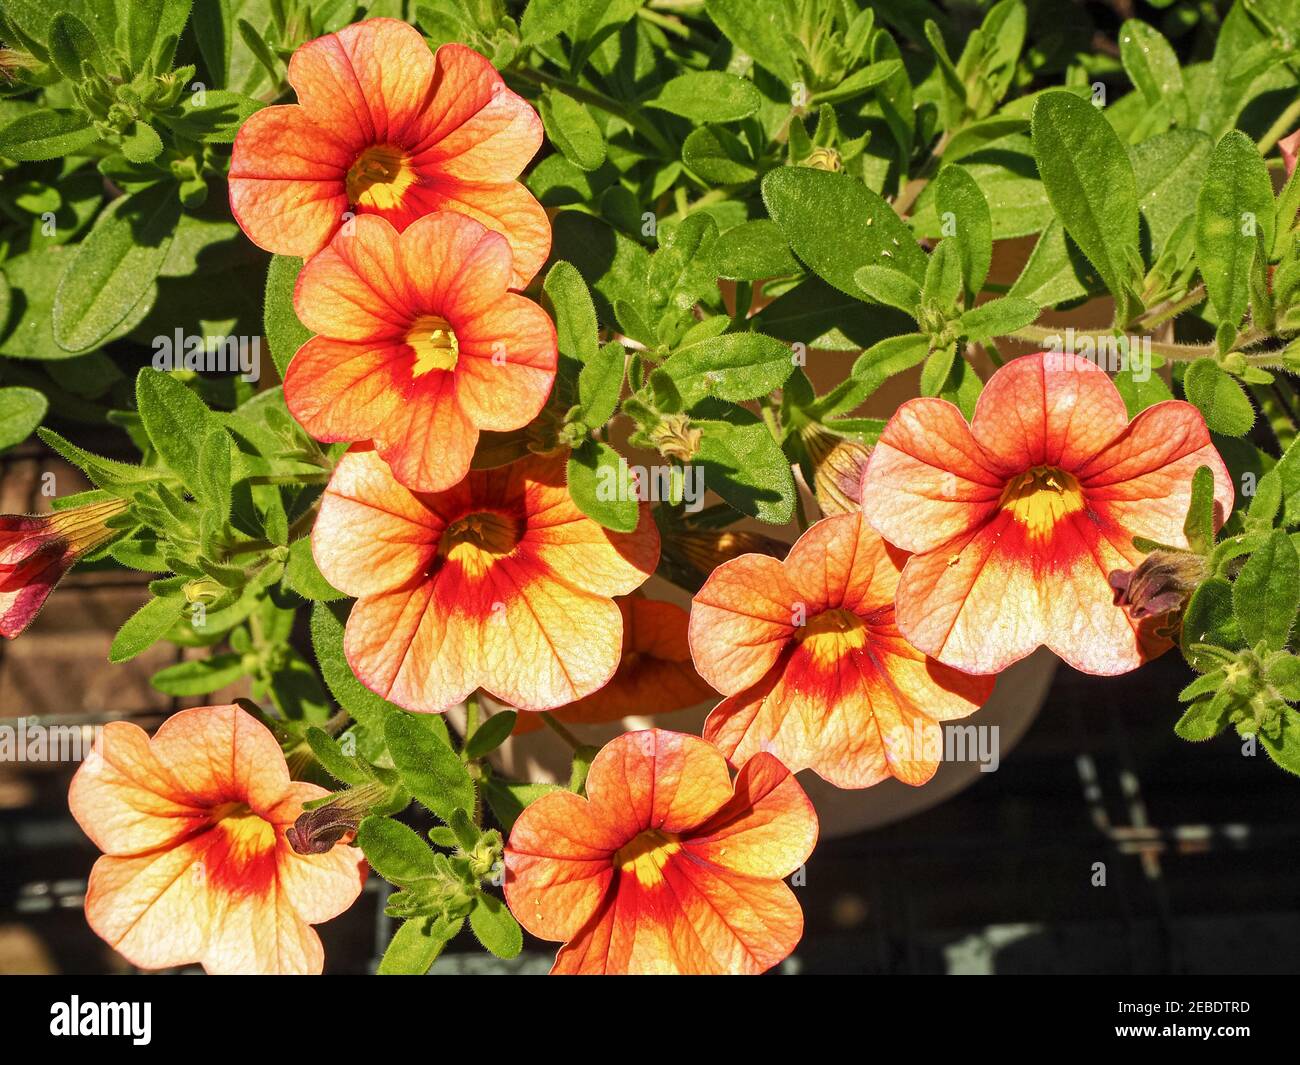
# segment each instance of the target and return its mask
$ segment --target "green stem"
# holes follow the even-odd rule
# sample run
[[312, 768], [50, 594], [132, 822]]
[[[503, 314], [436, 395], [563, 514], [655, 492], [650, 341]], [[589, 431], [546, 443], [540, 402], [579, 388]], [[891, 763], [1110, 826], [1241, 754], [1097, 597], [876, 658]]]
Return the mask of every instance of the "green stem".
[[562, 738], [575, 752], [583, 746], [576, 736], [554, 717], [550, 712], [542, 711], [539, 715], [546, 726]]
[[478, 727], [481, 709], [479, 697], [477, 690], [470, 694], [466, 700], [466, 717], [464, 729], [464, 746], [468, 744]]
[[1292, 130], [1300, 121], [1300, 97], [1289, 105], [1279, 116], [1257, 144], [1261, 155], [1267, 155], [1281, 138]]

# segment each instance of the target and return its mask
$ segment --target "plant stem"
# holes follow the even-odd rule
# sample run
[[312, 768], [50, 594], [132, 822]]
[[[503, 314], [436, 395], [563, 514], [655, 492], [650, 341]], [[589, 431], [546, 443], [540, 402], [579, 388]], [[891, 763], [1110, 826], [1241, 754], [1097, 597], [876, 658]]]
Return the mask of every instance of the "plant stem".
[[1276, 144], [1278, 140], [1292, 130], [1300, 121], [1300, 98], [1290, 104], [1279, 116], [1257, 144], [1261, 155], [1266, 155]]
[[575, 751], [583, 746], [576, 736], [554, 717], [550, 712], [542, 711], [539, 715], [543, 722], [547, 726], [569, 745]]
[[478, 691], [476, 690], [470, 694], [466, 700], [466, 715], [463, 740], [464, 746], [468, 744], [478, 727], [481, 709]]

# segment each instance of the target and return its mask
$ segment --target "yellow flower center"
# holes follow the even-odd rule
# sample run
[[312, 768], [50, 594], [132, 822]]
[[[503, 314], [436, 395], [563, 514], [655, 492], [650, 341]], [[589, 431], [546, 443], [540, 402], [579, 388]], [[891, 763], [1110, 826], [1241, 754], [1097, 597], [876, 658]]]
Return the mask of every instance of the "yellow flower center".
[[1084, 497], [1078, 481], [1072, 475], [1054, 467], [1037, 466], [1015, 477], [1007, 484], [1001, 499], [1001, 507], [1009, 512], [1026, 528], [1030, 538], [1041, 538], [1047, 536], [1062, 518], [1084, 509]]
[[210, 815], [213, 825], [223, 831], [229, 841], [229, 855], [236, 860], [250, 860], [275, 847], [275, 829], [267, 820], [252, 811], [248, 804], [240, 802], [230, 802], [213, 808]]
[[852, 650], [866, 646], [868, 635], [867, 625], [860, 616], [847, 609], [839, 608], [822, 612], [809, 619], [796, 636], [816, 662], [825, 663], [836, 661]]
[[487, 511], [468, 514], [452, 522], [445, 530], [440, 543], [439, 554], [449, 561], [459, 565], [471, 576], [481, 575], [497, 560], [509, 554], [516, 546], [520, 538], [519, 523], [511, 516], [496, 512]]
[[635, 877], [642, 886], [651, 887], [663, 882], [663, 871], [670, 857], [680, 850], [679, 836], [658, 830], [645, 830], [614, 854], [613, 863], [621, 872]]
[[406, 335], [406, 343], [414, 350], [416, 358], [412, 370], [412, 378], [418, 378], [434, 370], [449, 371], [456, 367], [458, 359], [458, 341], [449, 323], [442, 317], [435, 315], [424, 315], [417, 318]]
[[407, 156], [401, 149], [391, 145], [375, 145], [365, 149], [352, 165], [346, 176], [346, 190], [350, 204], [379, 211], [392, 210], [401, 206], [403, 195], [416, 181], [416, 173]]

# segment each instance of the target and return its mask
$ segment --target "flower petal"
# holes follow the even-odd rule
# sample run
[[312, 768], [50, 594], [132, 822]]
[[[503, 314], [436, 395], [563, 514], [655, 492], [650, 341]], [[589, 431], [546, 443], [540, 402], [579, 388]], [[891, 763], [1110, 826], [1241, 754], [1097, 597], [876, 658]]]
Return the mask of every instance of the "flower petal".
[[450, 43], [442, 45], [436, 53], [437, 87], [415, 146], [414, 164], [421, 169], [430, 168], [455, 181], [475, 183], [504, 183], [517, 178], [542, 145], [543, 133], [540, 117], [526, 101], [508, 89], [488, 59], [462, 44]]
[[550, 393], [555, 378], [558, 359], [555, 328], [549, 316], [536, 303], [514, 294], [498, 295], [493, 305], [482, 313], [458, 324], [457, 333], [460, 355], [456, 373], [457, 398], [470, 419], [480, 429], [506, 431], [524, 426], [541, 411]]
[[285, 377], [284, 391], [286, 403], [294, 417], [314, 438], [326, 442], [368, 440], [394, 419], [403, 406], [405, 388], [410, 384], [410, 353], [405, 343], [359, 343], [314, 336], [301, 347], [291, 361]]
[[873, 450], [863, 479], [862, 508], [867, 520], [888, 542], [910, 552], [927, 551], [979, 527], [996, 507], [1006, 480], [980, 448], [957, 407], [943, 400], [924, 398], [905, 402], [892, 417]]
[[982, 390], [971, 421], [971, 433], [984, 451], [1008, 476], [1042, 464], [1072, 471], [1113, 440], [1128, 424], [1127, 410], [1120, 393], [1104, 371], [1088, 359], [1073, 354], [1041, 353], [1015, 358], [996, 371]]
[[434, 557], [445, 523], [397, 481], [384, 460], [371, 449], [353, 450], [341, 458], [325, 491], [312, 535], [313, 558], [330, 584], [349, 595], [364, 596], [399, 587], [427, 566]]
[[389, 18], [371, 18], [308, 42], [293, 52], [287, 76], [305, 110], [321, 125], [331, 129], [351, 129], [367, 144], [403, 144], [411, 134], [411, 127], [425, 115], [434, 78], [434, 58], [420, 32], [403, 21]]
[[1190, 501], [1193, 477], [1198, 467], [1207, 465], [1214, 475], [1215, 517], [1216, 531], [1233, 509], [1234, 491], [1231, 477], [1212, 442], [1201, 413], [1189, 403], [1166, 400], [1141, 411], [1126, 430], [1076, 471], [1089, 503], [1129, 536], [1141, 536], [1177, 547], [1187, 546], [1183, 527]]
[[235, 139], [229, 177], [230, 206], [237, 223], [253, 243], [276, 254], [311, 257], [327, 245], [349, 209], [345, 177], [362, 145], [351, 141], [344, 130], [336, 131], [320, 126], [298, 105], [278, 105], [261, 109], [245, 119]]
[[[623, 619], [623, 654], [612, 681], [592, 694], [552, 712], [557, 719], [567, 723], [599, 723], [635, 716], [662, 714], [682, 709], [716, 698], [714, 690], [694, 671], [687, 636], [688, 613], [675, 604], [634, 595], [617, 600]], [[516, 734], [533, 731], [543, 726], [536, 716], [524, 713], [518, 717], [514, 730]]]
[[308, 330], [340, 341], [403, 340], [414, 318], [414, 293], [407, 281], [399, 251], [399, 234], [386, 220], [372, 215], [362, 215], [352, 220], [346, 229], [341, 229], [328, 246], [309, 259], [300, 272], [295, 286], [294, 303], [297, 315]]
[[790, 889], [782, 881], [742, 877], [715, 865], [693, 862], [675, 854], [662, 869], [663, 880], [651, 887], [642, 886], [633, 876], [621, 876], [595, 916], [558, 954], [551, 974], [759, 974], [779, 963], [795, 948], [803, 932], [803, 914]]
[[722, 694], [733, 694], [756, 683], [772, 667], [795, 631], [795, 607], [800, 595], [788, 579], [782, 562], [767, 555], [747, 554], [728, 561], [716, 568], [692, 600], [688, 639], [697, 671]]
[[627, 841], [615, 824], [611, 824], [590, 802], [572, 792], [547, 793], [524, 809], [514, 824], [504, 856], [506, 874], [504, 893], [511, 911], [525, 928], [542, 939], [567, 940], [577, 933], [601, 903], [613, 877], [612, 854]]
[[685, 849], [702, 860], [747, 876], [780, 879], [790, 875], [809, 858], [818, 838], [818, 820], [812, 804], [790, 770], [773, 755], [763, 752], [748, 760], [735, 780], [733, 797], [706, 822], [694, 830], [684, 844]]
[[545, 262], [550, 252], [551, 228], [546, 212], [525, 186], [517, 182], [490, 184], [472, 184], [435, 177], [430, 177], [406, 190], [405, 201], [412, 219], [434, 211], [452, 211], [476, 220], [508, 240], [512, 255], [512, 288], [523, 289]]
[[651, 829], [680, 834], [703, 824], [733, 796], [725, 761], [715, 748], [698, 737], [659, 728], [627, 733], [608, 743], [593, 760], [587, 778], [587, 795], [593, 804], [619, 820], [625, 843], [643, 830]]

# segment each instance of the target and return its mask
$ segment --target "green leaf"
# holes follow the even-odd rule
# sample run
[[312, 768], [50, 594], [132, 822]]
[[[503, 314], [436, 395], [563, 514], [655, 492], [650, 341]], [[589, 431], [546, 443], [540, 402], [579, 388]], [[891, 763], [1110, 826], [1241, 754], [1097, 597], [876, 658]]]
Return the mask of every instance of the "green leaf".
[[61, 158], [78, 153], [99, 140], [99, 134], [82, 113], [66, 110], [42, 110], [27, 112], [0, 128], [0, 156], [19, 161], [36, 161]]
[[852, 376], [864, 382], [865, 388], [860, 398], [864, 399], [882, 385], [888, 378], [912, 368], [922, 362], [930, 352], [930, 339], [926, 334], [914, 333], [888, 338], [877, 343], [863, 352], [852, 368]]
[[81, 351], [102, 342], [128, 315], [152, 285], [168, 256], [181, 208], [173, 186], [164, 182], [114, 202], [101, 216], [77, 250], [59, 282], [53, 306], [54, 338], [67, 351]]
[[716, 184], [741, 184], [754, 180], [758, 173], [757, 166], [742, 140], [724, 128], [705, 125], [692, 131], [682, 144], [682, 162], [703, 181]]
[[1201, 411], [1210, 430], [1231, 436], [1244, 436], [1255, 422], [1255, 412], [1242, 386], [1211, 358], [1205, 357], [1197, 360], [1186, 370], [1183, 383], [1187, 399]]
[[264, 304], [264, 331], [272, 359], [282, 380], [293, 354], [314, 335], [300, 322], [293, 305], [293, 298], [296, 281], [303, 264], [301, 259], [279, 255], [272, 258], [267, 274]]
[[1197, 201], [1195, 241], [1197, 261], [1211, 303], [1221, 321], [1235, 327], [1240, 321], [1248, 303], [1250, 271], [1255, 257], [1257, 232], [1263, 234], [1265, 249], [1272, 248], [1274, 220], [1274, 200], [1267, 167], [1251, 139], [1235, 129], [1224, 136], [1213, 150]]
[[567, 467], [568, 490], [574, 502], [582, 512], [604, 527], [620, 532], [631, 532], [637, 527], [640, 517], [637, 491], [625, 459], [611, 445], [589, 438], [570, 454]]
[[311, 725], [305, 732], [305, 738], [312, 752], [324, 770], [334, 779], [351, 786], [359, 786], [375, 779], [371, 772], [358, 763], [357, 759], [346, 754], [336, 739], [321, 728]]
[[760, 219], [740, 224], [721, 233], [712, 247], [712, 268], [722, 277], [738, 280], [757, 280], [797, 274], [800, 267], [779, 227], [769, 219]]
[[1033, 323], [1039, 315], [1040, 308], [1030, 300], [1016, 295], [994, 299], [966, 311], [959, 317], [959, 329], [969, 339], [977, 342], [1000, 336], [1005, 336]]
[[790, 464], [761, 418], [743, 407], [706, 400], [691, 411], [691, 424], [703, 433], [694, 463], [702, 467], [705, 484], [736, 510], [765, 522], [784, 525], [793, 516], [795, 488]]
[[563, 355], [582, 363], [595, 356], [599, 348], [597, 317], [592, 297], [583, 276], [573, 264], [561, 259], [555, 263], [547, 273], [543, 288], [552, 305], [557, 331], [558, 350]]
[[464, 751], [465, 756], [470, 759], [478, 759], [486, 756], [496, 749], [509, 738], [513, 730], [517, 716], [516, 712], [511, 710], [503, 710], [486, 719], [475, 731], [466, 745]]
[[1133, 275], [1132, 262], [1138, 251], [1139, 219], [1136, 183], [1128, 154], [1109, 122], [1091, 103], [1067, 91], [1043, 92], [1034, 107], [1031, 123], [1033, 149], [1044, 188], [1054, 210], [1066, 230], [1103, 279], [1110, 291], [1122, 303], [1127, 300]]
[[1262, 641], [1270, 650], [1284, 650], [1300, 604], [1300, 561], [1289, 537], [1284, 530], [1274, 530], [1269, 539], [1249, 557], [1233, 584], [1233, 601], [1235, 614], [1243, 637], [1249, 645], [1254, 646]]
[[185, 605], [184, 597], [179, 595], [151, 598], [124, 623], [113, 639], [108, 656], [111, 663], [119, 663], [132, 659], [157, 642], [181, 618]]
[[957, 362], [955, 341], [935, 350], [929, 354], [922, 371], [919, 388], [922, 396], [938, 396], [948, 382], [954, 366]]
[[1210, 577], [1201, 584], [1192, 595], [1184, 615], [1180, 642], [1185, 656], [1194, 669], [1203, 673], [1218, 667], [1217, 659], [1193, 649], [1195, 644], [1208, 644], [1230, 650], [1240, 649], [1244, 644], [1233, 610], [1233, 592], [1231, 583], [1222, 577]]
[[544, 92], [536, 103], [547, 134], [555, 146], [572, 162], [585, 171], [593, 171], [600, 167], [606, 160], [606, 143], [601, 131], [585, 105], [573, 99], [561, 91]]
[[626, 352], [621, 343], [612, 340], [588, 358], [578, 375], [578, 392], [582, 423], [593, 429], [603, 425], [612, 417], [618, 405], [624, 380]]
[[724, 122], [740, 120], [757, 112], [763, 100], [753, 82], [719, 71], [699, 71], [679, 75], [662, 86], [654, 97], [644, 102], [643, 106], [667, 111], [696, 122]]
[[1261, 731], [1259, 735], [1260, 740], [1270, 758], [1281, 768], [1295, 775], [1300, 775], [1300, 715], [1294, 708], [1284, 707], [1281, 712], [1278, 728], [1278, 734], [1275, 738], [1266, 732]]
[[1184, 125], [1188, 118], [1188, 108], [1179, 60], [1170, 44], [1161, 33], [1148, 24], [1138, 19], [1129, 19], [1120, 27], [1119, 40], [1121, 61], [1132, 82], [1142, 95], [1148, 108], [1169, 108], [1171, 117]]
[[47, 411], [48, 405], [45, 395], [33, 389], [22, 387], [0, 388], [0, 452], [22, 443], [39, 426]]
[[920, 283], [924, 278], [927, 260], [910, 231], [893, 210], [880, 196], [849, 175], [799, 167], [780, 167], [769, 172], [761, 183], [765, 205], [796, 254], [817, 274], [845, 294], [861, 299], [861, 292], [854, 278], [861, 265], [894, 266]]
[[992, 221], [988, 204], [976, 181], [965, 168], [947, 164], [936, 177], [934, 191], [941, 232], [945, 240], [954, 240], [961, 254], [962, 275], [969, 303], [982, 288], [987, 277], [992, 257]]
[[42, 441], [83, 472], [96, 487], [111, 490], [125, 489], [132, 486], [153, 485], [161, 479], [158, 470], [125, 463], [95, 455], [71, 443], [52, 430], [41, 429], [38, 434]]
[[285, 586], [306, 600], [330, 602], [345, 598], [344, 594], [333, 587], [320, 572], [313, 558], [310, 538], [304, 537], [292, 543], [283, 581]]
[[171, 374], [146, 367], [139, 372], [136, 383], [137, 404], [144, 430], [164, 463], [187, 485], [194, 489], [201, 481], [202, 471], [200, 450], [212, 416], [203, 402], [192, 390]]
[[486, 893], [479, 892], [475, 905], [469, 916], [470, 925], [475, 936], [486, 949], [498, 958], [509, 959], [516, 957], [522, 949], [522, 932], [518, 923], [502, 900]]
[[52, 61], [66, 79], [75, 82], [82, 81], [81, 67], [84, 62], [90, 62], [93, 66], [99, 57], [99, 46], [86, 24], [70, 11], [59, 11], [50, 23], [48, 42]]
[[203, 659], [181, 662], [163, 669], [153, 675], [151, 682], [156, 689], [165, 694], [177, 697], [184, 697], [208, 694], [236, 682], [245, 675], [242, 655], [234, 653], [222, 653]]
[[377, 969], [378, 975], [425, 975], [446, 946], [459, 933], [464, 919], [449, 921], [441, 917], [414, 917], [403, 922], [388, 945]]
[[384, 726], [384, 735], [390, 755], [403, 783], [414, 798], [445, 822], [449, 824], [455, 809], [472, 810], [475, 802], [475, 787], [464, 765], [448, 743], [443, 742], [424, 725], [405, 712], [389, 715]]
[[1175, 725], [1174, 732], [1183, 739], [1194, 742], [1206, 741], [1219, 735], [1229, 724], [1231, 705], [1215, 701], [1208, 698], [1202, 698], [1192, 703]]
[[1214, 477], [1209, 467], [1201, 466], [1194, 472], [1190, 502], [1183, 528], [1190, 551], [1207, 556], [1214, 546], [1216, 524], [1215, 519]]
[[794, 370], [794, 357], [790, 347], [776, 339], [756, 333], [731, 333], [706, 339], [678, 350], [663, 363], [659, 371], [668, 376], [676, 386], [684, 405], [689, 407], [708, 396], [731, 402], [742, 402], [765, 395], [781, 387]]
[[376, 872], [391, 883], [403, 885], [436, 875], [438, 871], [433, 852], [419, 834], [405, 824], [386, 817], [371, 815], [362, 820], [357, 831], [356, 842]]
[[138, 164], [152, 163], [162, 153], [164, 146], [161, 138], [156, 129], [149, 123], [143, 120], [137, 120], [129, 125], [121, 137], [121, 148], [123, 156], [130, 162]]
[[196, 96], [184, 98], [175, 112], [157, 115], [159, 119], [168, 127], [185, 138], [203, 143], [216, 144], [232, 143], [243, 122], [264, 105], [259, 101], [232, 91], [217, 89], [206, 89], [200, 105]]
[[889, 267], [874, 265], [866, 265], [856, 269], [854, 277], [857, 284], [873, 302], [893, 307], [913, 317], [917, 317], [922, 296], [922, 288], [914, 279], [898, 270]]

